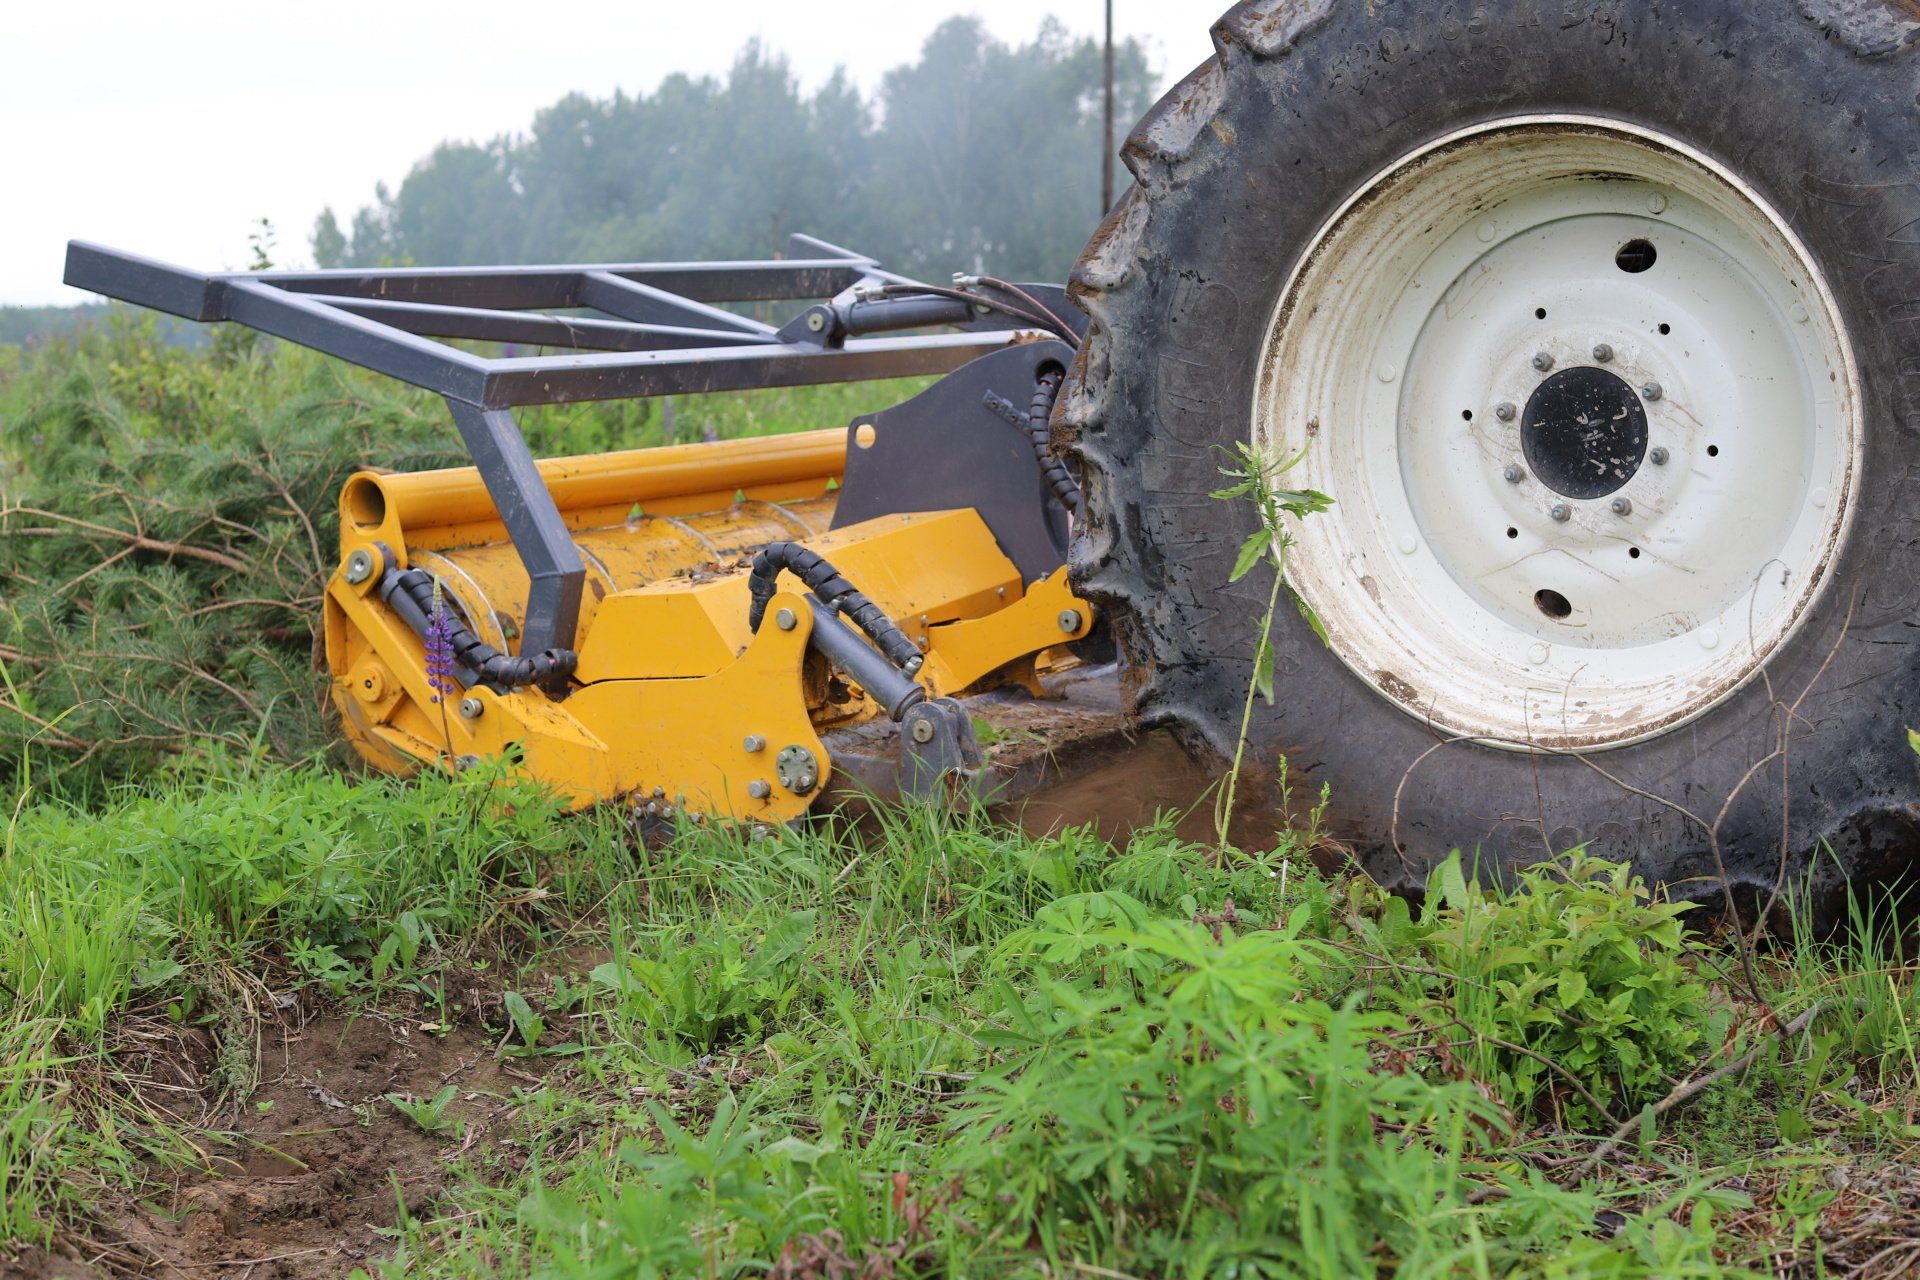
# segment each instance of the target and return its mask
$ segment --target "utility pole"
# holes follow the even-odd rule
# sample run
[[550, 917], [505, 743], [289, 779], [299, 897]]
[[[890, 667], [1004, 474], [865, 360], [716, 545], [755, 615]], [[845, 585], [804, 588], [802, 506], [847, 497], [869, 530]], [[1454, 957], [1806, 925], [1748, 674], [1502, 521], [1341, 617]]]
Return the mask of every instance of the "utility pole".
[[1099, 215], [1103, 219], [1112, 207], [1114, 199], [1114, 142], [1115, 74], [1113, 0], [1105, 0], [1104, 90], [1103, 99], [1103, 121], [1101, 151], [1101, 204]]

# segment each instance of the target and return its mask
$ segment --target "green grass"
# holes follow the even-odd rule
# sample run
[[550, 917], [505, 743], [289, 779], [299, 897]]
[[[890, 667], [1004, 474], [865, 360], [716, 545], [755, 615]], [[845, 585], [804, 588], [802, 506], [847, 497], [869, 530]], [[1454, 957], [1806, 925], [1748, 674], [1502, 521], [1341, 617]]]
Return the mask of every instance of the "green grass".
[[[1763, 1014], [1716, 978], [1723, 963], [1608, 864], [1567, 860], [1516, 898], [1453, 882], [1416, 915], [1359, 880], [1316, 875], [1293, 840], [1220, 859], [1153, 826], [1116, 848], [1079, 829], [1040, 839], [972, 819], [896, 810], [867, 830], [685, 831], [657, 848], [638, 844], [614, 814], [559, 815], [540, 797], [483, 774], [408, 783], [352, 781], [325, 770], [233, 767], [226, 775], [151, 785], [94, 811], [45, 800], [21, 806], [0, 874], [0, 982], [13, 995], [0, 1034], [0, 1233], [22, 1244], [86, 1235], [102, 1210], [162, 1177], [195, 1177], [218, 1135], [135, 1102], [126, 1040], [144, 1018], [247, 1046], [269, 990], [308, 1006], [384, 1012], [442, 1033], [461, 1022], [476, 971], [503, 987], [485, 1044], [528, 1083], [514, 1086], [510, 1140], [467, 1149], [446, 1192], [400, 1221], [374, 1274], [404, 1277], [827, 1274], [836, 1259], [927, 1275], [1342, 1276], [1715, 1276], [1765, 1272], [1774, 1249], [1809, 1258], [1840, 1203], [1828, 1175], [1905, 1151], [1913, 1139], [1915, 987], [1882, 928], [1842, 948], [1784, 953], [1766, 966], [1780, 1018], [1825, 999], [1836, 1012], [1687, 1106], [1653, 1114], [1594, 1168], [1582, 1165], [1617, 1120], [1750, 1045], [1773, 1045]], [[432, 1087], [378, 1103], [454, 1153], [466, 1127]], [[243, 1051], [213, 1084], [243, 1106], [255, 1082]]]

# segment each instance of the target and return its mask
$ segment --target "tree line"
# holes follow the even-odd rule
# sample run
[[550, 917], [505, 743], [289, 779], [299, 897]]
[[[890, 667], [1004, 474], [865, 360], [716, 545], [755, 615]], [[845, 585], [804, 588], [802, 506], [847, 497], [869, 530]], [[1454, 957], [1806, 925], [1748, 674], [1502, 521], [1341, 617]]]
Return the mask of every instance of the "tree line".
[[[976, 18], [956, 18], [935, 29], [914, 61], [888, 71], [873, 96], [864, 95], [841, 70], [809, 94], [784, 57], [749, 42], [723, 78], [670, 75], [650, 94], [569, 95], [538, 113], [528, 133], [440, 145], [392, 191], [384, 185], [344, 225], [330, 208], [317, 219], [310, 246], [321, 267], [763, 257], [781, 248], [790, 232], [805, 232], [873, 255], [893, 269], [939, 281], [955, 269], [1037, 279], [1062, 280], [1098, 220], [1102, 117], [1100, 45], [1046, 19], [1031, 43], [1010, 45], [993, 38]], [[1137, 41], [1116, 47], [1116, 130], [1123, 130], [1151, 104], [1156, 77]]]

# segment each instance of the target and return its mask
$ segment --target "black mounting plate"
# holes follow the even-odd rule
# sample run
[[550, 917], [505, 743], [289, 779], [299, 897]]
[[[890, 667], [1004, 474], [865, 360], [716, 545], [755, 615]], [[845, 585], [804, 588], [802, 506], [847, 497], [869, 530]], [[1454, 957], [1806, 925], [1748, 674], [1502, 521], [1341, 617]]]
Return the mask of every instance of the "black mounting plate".
[[987, 396], [997, 394], [1026, 412], [1041, 372], [1049, 367], [1065, 372], [1075, 355], [1065, 343], [1050, 340], [1023, 344], [977, 358], [918, 395], [891, 408], [855, 419], [850, 427], [846, 466], [832, 527], [836, 529], [885, 515], [975, 509], [1028, 585], [1048, 576], [1066, 562], [1068, 516], [1048, 487], [1027, 435], [987, 407]]

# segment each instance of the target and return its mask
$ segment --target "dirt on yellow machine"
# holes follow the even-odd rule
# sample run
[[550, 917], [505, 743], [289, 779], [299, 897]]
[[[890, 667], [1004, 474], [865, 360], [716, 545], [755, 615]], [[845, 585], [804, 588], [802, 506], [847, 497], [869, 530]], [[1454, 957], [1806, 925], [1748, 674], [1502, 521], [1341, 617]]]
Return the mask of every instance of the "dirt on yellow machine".
[[[376, 368], [445, 395], [476, 465], [417, 474], [357, 473], [340, 493], [340, 562], [325, 591], [325, 655], [346, 738], [369, 764], [396, 773], [503, 758], [578, 806], [626, 798], [657, 816], [783, 822], [802, 816], [835, 781], [834, 732], [897, 723], [897, 770], [882, 784], [914, 794], [965, 783], [981, 764], [971, 716], [955, 699], [1006, 687], [1045, 697], [1041, 676], [1069, 667], [1095, 616], [1065, 585], [1064, 553], [1077, 491], [1049, 450], [1046, 425], [1079, 336], [1059, 288], [967, 280], [952, 288], [919, 285], [838, 248], [798, 237], [788, 258], [765, 262], [200, 275], [78, 242], [69, 249], [68, 281], [201, 320], [233, 320]], [[516, 405], [937, 373], [950, 375], [908, 402], [823, 430], [534, 461], [510, 413]], [[719, 304], [822, 298], [780, 329]], [[566, 347], [571, 354], [515, 357], [511, 345]]]

